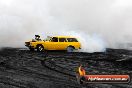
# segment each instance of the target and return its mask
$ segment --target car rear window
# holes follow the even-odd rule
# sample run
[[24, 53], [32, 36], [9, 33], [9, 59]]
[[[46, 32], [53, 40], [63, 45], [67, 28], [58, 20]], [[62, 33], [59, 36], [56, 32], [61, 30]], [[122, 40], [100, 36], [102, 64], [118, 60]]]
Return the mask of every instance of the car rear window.
[[66, 42], [66, 38], [59, 38], [59, 42]]
[[78, 42], [76, 38], [67, 38], [68, 42]]

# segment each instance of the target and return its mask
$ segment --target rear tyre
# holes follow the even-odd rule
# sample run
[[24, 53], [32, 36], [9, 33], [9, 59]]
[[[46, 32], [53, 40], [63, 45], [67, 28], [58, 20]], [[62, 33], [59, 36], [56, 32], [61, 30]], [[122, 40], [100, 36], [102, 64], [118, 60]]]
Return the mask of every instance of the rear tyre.
[[44, 49], [43, 45], [38, 45], [37, 47], [37, 51], [40, 52], [44, 51]]
[[74, 47], [70, 46], [67, 47], [67, 52], [73, 52], [74, 51]]

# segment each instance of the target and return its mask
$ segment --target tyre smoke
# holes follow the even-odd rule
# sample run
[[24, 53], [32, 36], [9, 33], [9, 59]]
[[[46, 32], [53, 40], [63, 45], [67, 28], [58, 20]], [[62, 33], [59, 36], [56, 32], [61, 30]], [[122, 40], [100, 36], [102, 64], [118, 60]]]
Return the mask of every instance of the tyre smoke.
[[132, 42], [131, 38], [132, 38], [131, 32], [132, 24], [131, 26], [132, 20], [132, 1], [130, 0], [82, 0], [84, 1], [76, 0], [0, 0], [0, 47], [24, 47], [24, 42], [30, 40], [34, 37], [35, 34], [40, 34], [42, 39], [43, 39], [47, 36], [62, 35], [68, 35], [77, 36], [81, 42], [83, 47], [82, 51], [90, 52], [103, 51], [104, 51], [106, 47], [109, 48], [130, 48]]

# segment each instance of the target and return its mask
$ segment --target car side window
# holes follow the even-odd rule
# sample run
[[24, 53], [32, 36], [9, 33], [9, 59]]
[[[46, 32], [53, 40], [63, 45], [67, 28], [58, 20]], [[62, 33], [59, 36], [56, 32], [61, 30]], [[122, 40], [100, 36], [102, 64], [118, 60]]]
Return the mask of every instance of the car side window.
[[58, 42], [58, 38], [57, 37], [53, 37], [52, 40], [52, 42]]
[[66, 38], [59, 38], [59, 42], [66, 42]]
[[75, 38], [67, 38], [68, 42], [77, 42], [79, 41]]

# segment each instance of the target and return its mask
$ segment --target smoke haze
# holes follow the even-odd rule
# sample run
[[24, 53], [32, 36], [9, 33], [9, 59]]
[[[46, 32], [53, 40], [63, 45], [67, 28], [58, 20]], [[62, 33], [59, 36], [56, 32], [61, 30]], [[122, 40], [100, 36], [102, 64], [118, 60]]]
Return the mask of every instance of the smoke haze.
[[93, 52], [98, 51], [104, 51], [106, 47], [117, 48], [124, 48], [118, 45], [123, 44], [132, 43], [132, 34], [131, 36], [132, 30], [132, 24], [131, 26], [132, 20], [132, 1], [130, 0], [0, 0], [0, 47], [24, 47], [24, 42], [29, 40], [34, 37], [35, 34], [40, 34], [42, 38], [44, 38], [48, 35], [70, 35], [79, 37], [80, 42], [81, 40], [83, 51]]

